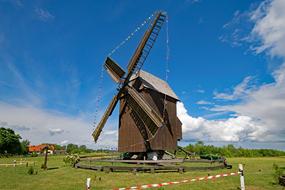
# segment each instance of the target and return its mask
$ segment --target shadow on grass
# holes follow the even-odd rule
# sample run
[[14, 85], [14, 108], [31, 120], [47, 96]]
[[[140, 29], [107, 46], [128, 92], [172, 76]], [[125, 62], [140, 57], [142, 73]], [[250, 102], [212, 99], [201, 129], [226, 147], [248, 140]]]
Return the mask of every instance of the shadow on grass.
[[59, 169], [59, 167], [49, 167], [51, 168], [47, 168], [47, 170], [52, 170]]

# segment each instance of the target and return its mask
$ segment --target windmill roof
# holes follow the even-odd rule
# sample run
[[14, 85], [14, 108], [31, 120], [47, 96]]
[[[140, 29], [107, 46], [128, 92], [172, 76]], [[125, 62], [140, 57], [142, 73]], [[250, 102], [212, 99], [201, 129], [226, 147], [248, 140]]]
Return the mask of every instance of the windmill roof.
[[139, 77], [141, 78], [143, 83], [144, 87], [154, 90], [155, 90], [163, 94], [165, 94], [170, 97], [175, 98], [173, 99], [179, 100], [178, 96], [176, 95], [167, 82], [145, 71], [141, 70], [138, 73], [132, 76], [131, 80], [135, 79]]

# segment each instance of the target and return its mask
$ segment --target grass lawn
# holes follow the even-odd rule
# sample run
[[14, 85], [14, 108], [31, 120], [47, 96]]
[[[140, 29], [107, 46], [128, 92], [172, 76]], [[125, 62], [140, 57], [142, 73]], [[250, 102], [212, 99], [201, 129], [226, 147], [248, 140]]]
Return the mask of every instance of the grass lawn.
[[[284, 189], [280, 186], [273, 183], [273, 162], [281, 166], [285, 166], [285, 157], [263, 158], [234, 158], [228, 159], [228, 162], [233, 165], [233, 169], [229, 170], [225, 169], [212, 171], [198, 171], [188, 172], [181, 174], [177, 172], [165, 173], [157, 173], [153, 174], [147, 173], [137, 173], [135, 176], [133, 173], [123, 172], [116, 172], [112, 173], [98, 172], [89, 170], [77, 169], [64, 165], [63, 161], [63, 156], [49, 156], [48, 163], [48, 168], [59, 167], [55, 169], [44, 171], [39, 168], [43, 162], [43, 157], [26, 158], [27, 161], [35, 162], [35, 169], [39, 173], [36, 175], [27, 175], [28, 168], [24, 165], [13, 167], [0, 166], [0, 189], [3, 190], [9, 189], [18, 190], [28, 190], [32, 189], [41, 190], [67, 190], [72, 189], [81, 190], [85, 189], [86, 178], [91, 176], [92, 189], [96, 190], [103, 189], [110, 189], [120, 187], [127, 187], [142, 184], [167, 182], [177, 180], [191, 179], [191, 178], [216, 174], [233, 171], [233, 172], [237, 171], [238, 162], [244, 164], [246, 189], [258, 190], [269, 189], [275, 190]], [[239, 176], [233, 176], [231, 177], [221, 178], [214, 181], [206, 181], [187, 183], [179, 185], [173, 185], [164, 187], [158, 189], [176, 189], [180, 190], [184, 189], [201, 190], [211, 189], [212, 190], [231, 189], [236, 190], [239, 186]], [[21, 158], [0, 158], [0, 164], [5, 163], [11, 163], [15, 160], [19, 161]]]

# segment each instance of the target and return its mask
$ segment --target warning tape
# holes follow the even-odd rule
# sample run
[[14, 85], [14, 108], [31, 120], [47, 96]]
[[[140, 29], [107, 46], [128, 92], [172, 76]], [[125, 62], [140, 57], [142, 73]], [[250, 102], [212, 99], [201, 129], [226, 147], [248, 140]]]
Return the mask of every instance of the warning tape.
[[206, 180], [211, 180], [223, 177], [234, 176], [240, 174], [240, 172], [234, 172], [230, 173], [218, 174], [216, 175], [203, 177], [199, 177], [191, 179], [188, 180], [188, 179], [180, 181], [166, 182], [162, 183], [154, 184], [141, 185], [135, 186], [124, 188], [116, 188], [112, 190], [127, 190], [140, 189], [155, 188], [165, 186], [177, 184], [187, 183], [190, 182], [194, 182]]

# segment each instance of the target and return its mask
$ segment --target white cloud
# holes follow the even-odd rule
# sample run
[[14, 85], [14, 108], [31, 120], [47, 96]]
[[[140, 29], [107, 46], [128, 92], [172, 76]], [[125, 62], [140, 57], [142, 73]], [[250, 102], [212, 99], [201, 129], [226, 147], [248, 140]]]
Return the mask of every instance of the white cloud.
[[49, 134], [52, 136], [58, 134], [60, 134], [64, 132], [64, 130], [59, 128], [55, 128], [57, 129], [49, 129]]
[[[10, 88], [18, 92], [14, 95], [18, 95], [18, 97], [17, 98], [13, 97], [15, 101], [19, 103], [26, 102], [28, 102], [34, 105], [39, 105], [43, 102], [40, 98], [39, 94], [36, 93], [35, 90], [31, 88], [28, 84], [28, 82], [18, 68], [13, 62], [13, 58], [12, 57], [8, 55], [4, 55], [0, 54], [0, 58], [3, 59], [4, 66], [3, 71], [1, 70], [0, 74], [6, 72], [8, 73], [10, 77], [8, 80], [3, 79], [1, 79], [5, 81], [0, 81], [0, 85], [2, 85]], [[0, 98], [2, 99], [7, 94], [3, 93], [3, 97]]]
[[284, 140], [285, 134], [285, 129], [284, 125], [285, 121], [284, 115], [285, 117], [285, 65], [283, 64], [280, 68], [274, 72], [273, 76], [275, 80], [274, 82], [268, 84], [262, 85], [257, 89], [253, 90], [245, 97], [244, 97], [242, 102], [237, 104], [232, 104], [223, 106], [219, 106], [213, 109], [219, 111], [229, 111], [234, 112], [238, 115], [246, 115], [250, 117], [263, 122], [264, 124], [264, 128], [267, 132], [267, 135], [261, 138], [269, 140]]
[[239, 47], [245, 45], [243, 44], [249, 40], [247, 31], [250, 25], [248, 21], [250, 16], [250, 11], [248, 11], [242, 12], [238, 10], [234, 12], [233, 17], [229, 22], [223, 25], [223, 34], [219, 36], [219, 39], [221, 42], [230, 44], [233, 47]]
[[253, 88], [253, 86], [250, 86], [250, 83], [253, 78], [250, 76], [246, 77], [245, 77], [242, 82], [235, 87], [232, 93], [222, 93], [214, 92], [214, 97], [215, 99], [232, 100], [236, 100], [242, 98], [248, 94], [250, 93]]
[[19, 131], [29, 131], [30, 129], [30, 128], [23, 125], [12, 125], [7, 122], [4, 122], [0, 121], [0, 127], [9, 128]]
[[64, 140], [60, 142], [60, 145], [64, 145], [68, 144], [69, 141], [68, 140]]
[[117, 136], [118, 135], [118, 131], [116, 130], [110, 130], [108, 131], [103, 131], [103, 134], [108, 135], [113, 135]]
[[201, 0], [185, 0], [185, 3], [196, 4], [197, 3], [201, 3]]
[[184, 140], [192, 140], [215, 141], [235, 141], [258, 140], [260, 136], [264, 135], [265, 131], [264, 132], [264, 127], [261, 122], [255, 121], [251, 118], [247, 116], [239, 116], [234, 118], [230, 118], [225, 120], [208, 120], [202, 117], [197, 118], [190, 116], [184, 106], [184, 104], [179, 102], [177, 105], [177, 112], [178, 116], [182, 123], [183, 137]]
[[251, 33], [253, 38], [255, 38], [260, 41], [259, 45], [254, 48], [256, 53], [260, 53], [266, 50], [268, 54], [272, 56], [280, 56], [284, 58], [285, 54], [285, 0], [273, 0], [271, 1], [266, 1], [262, 3], [256, 10], [252, 12], [251, 17], [252, 21], [256, 23]]
[[109, 147], [113, 147], [117, 145], [117, 138], [116, 131], [110, 129], [110, 125], [105, 126], [104, 130], [97, 144], [95, 144], [91, 135], [93, 131], [93, 127], [91, 125], [92, 122], [87, 121], [85, 116], [79, 116], [75, 117], [66, 115], [56, 111], [47, 110], [31, 106], [32, 105], [13, 105], [2, 102], [0, 102], [0, 117], [1, 125], [5, 124], [6, 127], [15, 126], [25, 126], [30, 130], [22, 130], [22, 128], [16, 127], [12, 128], [21, 135], [23, 139], [29, 139], [32, 144], [37, 144], [45, 142], [50, 143], [66, 144], [67, 142], [77, 144], [84, 144], [90, 147], [97, 148], [109, 146]]
[[252, 88], [248, 89], [243, 98], [241, 103], [237, 104], [218, 107], [217, 109], [227, 111], [232, 111], [239, 115], [246, 115], [250, 117], [263, 122], [268, 133], [265, 138], [272, 140], [284, 140], [285, 134], [285, 125], [284, 127], [285, 119], [284, 117], [285, 113], [285, 65], [284, 61], [285, 55], [285, 0], [273, 0], [271, 1], [264, 1], [256, 10], [251, 13], [251, 18], [255, 23], [251, 32], [252, 35], [258, 43], [254, 48], [257, 53], [265, 52], [271, 57], [278, 57], [283, 59], [283, 63], [272, 72], [273, 82], [262, 85], [253, 89]]
[[51, 14], [48, 10], [45, 10], [41, 8], [35, 8], [35, 12], [40, 20], [45, 21], [52, 20], [56, 17], [55, 16]]
[[201, 89], [199, 89], [195, 92], [201, 93], [205, 93], [205, 90]]
[[[224, 120], [210, 120], [200, 117], [196, 118], [189, 115], [186, 110], [183, 104], [178, 104], [178, 115], [183, 124], [184, 139], [188, 140], [192, 139], [210, 141], [240, 141], [244, 140], [257, 141], [267, 141], [284, 142], [285, 138], [285, 73], [285, 62], [275, 69], [272, 73], [273, 82], [257, 86], [253, 85], [252, 77], [245, 77], [241, 83], [234, 87], [232, 91], [227, 93], [214, 92], [214, 99], [219, 99], [226, 100], [223, 106], [215, 106], [212, 110], [218, 113], [225, 112], [233, 112], [235, 116]], [[253, 27], [250, 33], [251, 42], [255, 43], [253, 49], [257, 55], [263, 52], [267, 54], [271, 57], [278, 57], [284, 60], [285, 56], [285, 0], [273, 0], [271, 1], [264, 1], [257, 9], [250, 13], [241, 14], [240, 12], [235, 13], [233, 22], [235, 24], [240, 22], [240, 17], [250, 17], [253, 22]], [[239, 100], [238, 103], [231, 103], [233, 100]], [[229, 24], [223, 27], [229, 27]], [[239, 42], [245, 39], [239, 40]]]
[[208, 101], [202, 100], [201, 100], [199, 101], [197, 101], [196, 104], [201, 105], [211, 105], [214, 104]]

